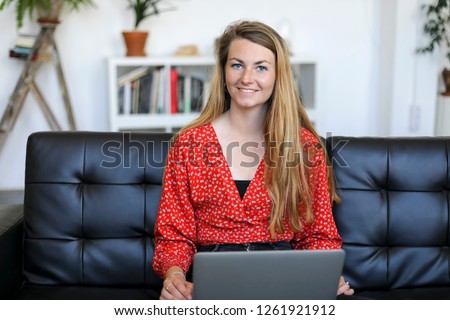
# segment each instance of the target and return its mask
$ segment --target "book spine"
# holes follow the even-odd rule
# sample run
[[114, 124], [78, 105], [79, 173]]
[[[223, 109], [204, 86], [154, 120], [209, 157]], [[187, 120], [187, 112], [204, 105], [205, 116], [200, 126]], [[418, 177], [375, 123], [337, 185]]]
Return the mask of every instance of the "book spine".
[[191, 107], [192, 109], [191, 102], [191, 98], [192, 94], [191, 90], [192, 82], [192, 78], [190, 75], [186, 75], [184, 81], [184, 97], [183, 95], [184, 101], [184, 113], [191, 113]]
[[202, 98], [204, 85], [203, 84], [203, 80], [196, 78], [192, 78], [191, 91], [191, 107], [192, 111], [198, 112], [202, 110]]
[[137, 114], [138, 113], [139, 99], [139, 80], [135, 80], [132, 82], [133, 86], [133, 95], [132, 112], [133, 114]]
[[[17, 52], [12, 49], [9, 52], [9, 57], [14, 58], [22, 59], [24, 60], [28, 59], [29, 55], [30, 54], [22, 53]], [[36, 61], [38, 57], [39, 56], [35, 53], [33, 53], [31, 60], [34, 61]]]
[[124, 114], [124, 94], [125, 90], [124, 86], [120, 86], [118, 92], [118, 113], [120, 114]]
[[31, 48], [16, 47], [12, 49], [15, 53], [22, 54], [27, 54], [25, 55], [31, 54], [35, 51]]
[[178, 81], [177, 85], [178, 93], [178, 98], [177, 109], [178, 113], [183, 113], [184, 109], [184, 84], [185, 76], [180, 74], [178, 74]]
[[142, 114], [146, 114], [150, 112], [151, 92], [152, 85], [153, 79], [153, 73], [149, 73], [137, 80], [139, 83], [139, 94], [138, 109], [138, 113]]
[[35, 41], [37, 37], [34, 35], [29, 35], [21, 34], [16, 38], [15, 42], [15, 46], [17, 47], [26, 48], [33, 48]]
[[158, 107], [159, 91], [161, 72], [158, 68], [153, 71], [153, 79], [150, 96], [150, 113], [155, 115], [158, 111]]
[[123, 85], [124, 89], [124, 98], [123, 96], [124, 102], [124, 113], [125, 115], [129, 115], [131, 113], [132, 95], [132, 91], [131, 84], [132, 83], [128, 82]]
[[166, 99], [167, 86], [166, 79], [166, 75], [167, 73], [165, 69], [161, 69], [160, 72], [160, 80], [158, 96], [158, 102], [157, 112], [161, 114], [171, 113], [170, 112], [167, 107], [168, 103], [165, 103]]
[[172, 114], [176, 114], [178, 110], [178, 73], [176, 69], [171, 69], [170, 72], [170, 97], [171, 99], [170, 104], [171, 108], [170, 110]]

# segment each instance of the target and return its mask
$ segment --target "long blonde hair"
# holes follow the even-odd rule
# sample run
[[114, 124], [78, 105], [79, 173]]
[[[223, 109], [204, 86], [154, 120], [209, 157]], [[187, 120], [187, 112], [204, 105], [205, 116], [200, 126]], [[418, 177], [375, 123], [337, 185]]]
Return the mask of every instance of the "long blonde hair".
[[[272, 202], [271, 217], [269, 228], [273, 238], [277, 232], [284, 232], [283, 219], [287, 217], [290, 226], [295, 233], [303, 228], [303, 221], [310, 222], [314, 220], [314, 216], [312, 212], [312, 191], [309, 182], [306, 160], [308, 156], [302, 146], [300, 136], [300, 132], [303, 127], [310, 132], [318, 139], [318, 148], [326, 152], [321, 140], [314, 128], [301, 103], [289, 60], [289, 50], [284, 40], [274, 29], [260, 22], [252, 21], [238, 21], [228, 26], [216, 43], [216, 54], [217, 62], [210, 83], [210, 93], [205, 108], [198, 118], [183, 128], [180, 132], [212, 122], [230, 108], [230, 97], [225, 88], [225, 67], [231, 42], [236, 39], [245, 39], [265, 47], [274, 53], [276, 61], [276, 79], [273, 92], [268, 102], [268, 107], [264, 126], [265, 152], [266, 165], [265, 170], [265, 185]], [[328, 165], [328, 173], [332, 200], [338, 200], [334, 187], [332, 169]], [[286, 141], [291, 145], [286, 148]], [[292, 166], [293, 162], [301, 165]]]

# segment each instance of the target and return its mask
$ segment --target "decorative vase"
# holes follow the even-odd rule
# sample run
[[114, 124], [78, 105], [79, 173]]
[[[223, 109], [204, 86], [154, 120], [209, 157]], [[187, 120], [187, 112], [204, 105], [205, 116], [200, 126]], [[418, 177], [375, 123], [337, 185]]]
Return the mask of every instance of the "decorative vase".
[[123, 32], [123, 37], [126, 45], [127, 51], [126, 56], [146, 56], [145, 49], [146, 41], [148, 36], [148, 32], [138, 31], [133, 31], [129, 32]]
[[59, 18], [64, 5], [64, 1], [62, 0], [52, 0], [50, 9], [45, 8], [41, 6], [37, 6], [38, 18], [38, 22], [42, 23], [57, 24], [59, 23]]
[[450, 70], [449, 70], [446, 68], [443, 69], [442, 74], [446, 90], [441, 94], [444, 96], [450, 96]]

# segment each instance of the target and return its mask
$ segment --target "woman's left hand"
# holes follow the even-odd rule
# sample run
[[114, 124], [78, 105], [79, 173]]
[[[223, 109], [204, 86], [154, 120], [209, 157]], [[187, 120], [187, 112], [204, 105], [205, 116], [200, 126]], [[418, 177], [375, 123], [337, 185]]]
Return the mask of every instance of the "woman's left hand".
[[341, 294], [348, 295], [353, 295], [354, 293], [354, 289], [351, 288], [348, 282], [347, 283], [342, 275], [340, 278], [339, 287], [337, 293], [337, 295], [343, 295]]

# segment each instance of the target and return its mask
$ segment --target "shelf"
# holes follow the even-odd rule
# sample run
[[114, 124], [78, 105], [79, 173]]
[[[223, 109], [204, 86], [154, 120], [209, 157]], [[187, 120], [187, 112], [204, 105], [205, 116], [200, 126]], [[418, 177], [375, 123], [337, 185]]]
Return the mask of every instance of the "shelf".
[[146, 57], [133, 57], [111, 58], [109, 61], [110, 64], [120, 67], [133, 66], [143, 66], [147, 65], [151, 66], [154, 65], [193, 66], [199, 66], [206, 65], [213, 66], [215, 63], [215, 59], [211, 57], [204, 57], [201, 56], [197, 57], [154, 57], [150, 58]]
[[157, 114], [153, 115], [149, 114], [141, 115], [143, 114], [118, 115], [116, 116], [114, 126], [116, 129], [116, 131], [131, 131], [135, 130], [156, 129], [163, 128], [167, 132], [172, 132], [174, 128], [180, 128], [184, 126], [191, 121], [198, 117], [199, 113], [190, 113], [188, 114]]
[[[199, 112], [192, 112], [184, 113], [185, 110], [198, 110], [192, 106], [183, 109], [184, 101], [179, 98], [178, 107], [176, 111], [171, 103], [171, 70], [175, 69], [182, 78], [195, 78], [202, 83], [203, 90], [208, 90], [210, 77], [216, 62], [214, 57], [197, 57], [130, 57], [110, 58], [108, 62], [109, 82], [110, 128], [113, 131], [140, 130], [153, 130], [172, 132], [184, 126], [199, 116]], [[304, 55], [290, 57], [294, 75], [297, 80], [302, 101], [306, 111], [313, 122], [317, 125], [319, 111], [316, 101], [317, 63], [313, 57]], [[159, 96], [157, 106], [154, 102], [151, 107], [143, 109], [129, 102], [130, 89], [123, 89], [126, 78], [128, 82], [136, 81], [129, 76], [144, 69], [148, 69], [151, 74], [158, 70], [161, 78]], [[183, 87], [182, 83], [178, 81], [178, 87]], [[186, 89], [190, 85], [185, 85], [183, 90], [191, 91]], [[206, 101], [202, 95], [203, 106]], [[195, 105], [200, 105], [198, 98]], [[178, 91], [182, 97], [184, 92]], [[189, 83], [194, 80], [189, 79]], [[129, 93], [120, 92], [122, 90]], [[124, 98], [125, 94], [129, 98]]]

